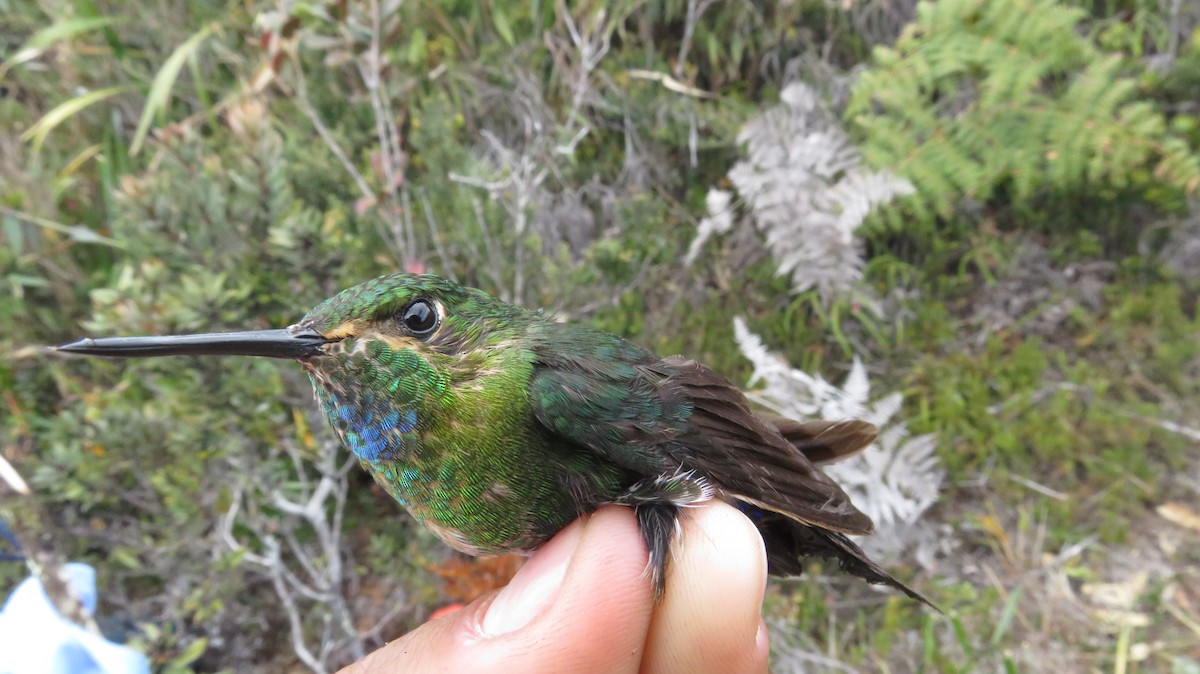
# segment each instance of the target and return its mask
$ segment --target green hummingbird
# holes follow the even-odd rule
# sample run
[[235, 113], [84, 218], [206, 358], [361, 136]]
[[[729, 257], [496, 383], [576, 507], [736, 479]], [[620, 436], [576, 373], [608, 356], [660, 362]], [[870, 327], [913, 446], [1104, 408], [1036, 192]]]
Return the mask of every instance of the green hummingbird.
[[169, 336], [86, 338], [56, 348], [62, 352], [117, 357], [188, 355], [240, 355], [295, 359], [306, 370], [325, 415], [341, 441], [389, 494], [449, 546], [471, 555], [531, 552], [580, 515], [610, 503], [633, 507], [649, 556], [648, 572], [657, 597], [663, 592], [670, 545], [681, 509], [719, 497], [737, 506], [754, 523], [764, 539], [771, 575], [799, 576], [806, 556], [826, 557], [867, 582], [887, 584], [929, 605], [929, 601], [878, 566], [847, 536], [872, 533], [873, 523], [817, 465], [852, 455], [875, 440], [876, 427], [858, 420], [802, 422], [754, 412], [740, 389], [702, 363], [677, 356], [661, 358], [623, 338], [500, 301], [485, 293], [433, 275], [393, 274], [349, 288], [324, 301], [287, 329]]

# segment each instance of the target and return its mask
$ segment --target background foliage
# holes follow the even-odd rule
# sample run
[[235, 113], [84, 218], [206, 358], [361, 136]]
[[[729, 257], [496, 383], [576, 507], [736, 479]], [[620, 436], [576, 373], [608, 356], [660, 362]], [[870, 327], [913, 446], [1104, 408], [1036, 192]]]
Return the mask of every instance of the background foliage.
[[[119, 3], [100, 0], [0, 0], [0, 451], [34, 487], [30, 498], [0, 487], [0, 514], [20, 533], [27, 552], [90, 561], [101, 571], [101, 627], [146, 649], [164, 672], [336, 667], [420, 623], [434, 607], [477, 595], [512, 572], [509, 562], [465, 562], [413, 525], [335, 448], [297, 368], [274, 362], [183, 359], [121, 363], [59, 358], [41, 347], [82, 335], [283, 327], [333, 291], [394, 269], [437, 272], [530, 306], [547, 306], [667, 353], [689, 353], [741, 382], [770, 361], [743, 358], [734, 335], [734, 317], [791, 366], [841, 382], [857, 357], [889, 406], [918, 439], [935, 434], [942, 495], [890, 564], [948, 611], [943, 617], [815, 568], [809, 580], [774, 585], [767, 602], [778, 671], [1200, 671], [1200, 546], [1197, 537], [1200, 292], [1200, 9], [1170, 0], [948, 0], [943, 2], [676, 0], [431, 2], [422, 0]], [[27, 572], [21, 564], [0, 565], [0, 594]], [[920, 444], [925, 469], [934, 445]]]

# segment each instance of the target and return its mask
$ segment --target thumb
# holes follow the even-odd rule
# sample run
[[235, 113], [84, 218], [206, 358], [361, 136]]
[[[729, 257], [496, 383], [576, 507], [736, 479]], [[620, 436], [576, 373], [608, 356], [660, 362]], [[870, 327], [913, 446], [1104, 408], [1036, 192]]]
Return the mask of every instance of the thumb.
[[342, 671], [360, 674], [391, 672], [431, 673], [469, 671], [475, 674], [514, 672], [580, 674], [596, 672], [638, 672], [653, 607], [651, 587], [644, 575], [647, 559], [634, 516], [629, 508], [608, 506], [571, 524], [535, 553], [507, 587], [456, 612], [426, 624]]

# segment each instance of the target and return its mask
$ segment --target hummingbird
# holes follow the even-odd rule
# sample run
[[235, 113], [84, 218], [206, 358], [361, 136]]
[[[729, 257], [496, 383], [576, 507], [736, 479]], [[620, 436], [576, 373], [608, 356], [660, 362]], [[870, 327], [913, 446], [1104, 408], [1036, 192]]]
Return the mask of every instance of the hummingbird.
[[878, 429], [860, 420], [799, 421], [754, 411], [741, 390], [704, 364], [679, 356], [662, 358], [624, 338], [500, 301], [484, 292], [436, 276], [401, 273], [379, 277], [343, 291], [317, 305], [298, 322], [284, 329], [164, 336], [86, 338], [56, 347], [60, 352], [125, 358], [180, 355], [257, 356], [296, 360], [309, 376], [320, 406], [339, 439], [390, 496], [450, 547], [470, 555], [530, 553], [575, 519], [608, 503], [632, 507], [648, 554], [647, 572], [657, 598], [662, 598], [671, 544], [682, 508], [720, 498], [736, 506], [752, 521], [764, 539], [770, 575], [799, 576], [809, 556], [834, 560], [842, 570], [875, 584], [886, 584], [925, 604], [934, 605], [869, 559], [848, 536], [871, 534], [874, 524], [818, 466], [853, 454], [873, 443]]

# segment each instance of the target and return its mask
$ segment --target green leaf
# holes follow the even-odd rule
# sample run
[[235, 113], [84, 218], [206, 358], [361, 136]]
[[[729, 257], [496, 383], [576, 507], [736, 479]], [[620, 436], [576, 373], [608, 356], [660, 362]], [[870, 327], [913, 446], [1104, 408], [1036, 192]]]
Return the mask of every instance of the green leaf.
[[502, 38], [510, 47], [515, 45], [515, 38], [510, 24], [506, 15], [498, 6], [494, 6], [492, 14], [493, 18], [493, 22], [498, 33]]
[[68, 228], [66, 232], [71, 239], [80, 243], [90, 243], [106, 245], [119, 248], [122, 247], [117, 241], [110, 239], [99, 234], [93, 230], [83, 225], [76, 225]]
[[994, 647], [999, 645], [1010, 627], [1015, 616], [1017, 608], [1024, 592], [1019, 589], [1010, 594], [1005, 603], [1002, 613], [994, 628], [990, 643]]
[[37, 32], [20, 48], [0, 66], [0, 80], [4, 77], [11, 68], [36, 58], [42, 54], [47, 48], [60, 41], [74, 36], [117, 23], [119, 19], [115, 17], [92, 17], [90, 18], [78, 18], [57, 22]]
[[3, 218], [0, 218], [0, 228], [2, 228], [6, 241], [9, 247], [15, 255], [20, 255], [23, 250], [24, 238], [20, 220], [8, 214], [4, 214]]
[[967, 658], [974, 659], [974, 650], [972, 646], [966, 630], [961, 621], [956, 617], [951, 617], [951, 624], [955, 637]]
[[131, 156], [137, 154], [148, 132], [154, 117], [165, 108], [172, 88], [186, 60], [194, 56], [202, 43], [219, 27], [214, 22], [197, 32], [173, 51], [155, 77], [148, 92], [144, 109], [130, 146], [129, 152]]
[[49, 219], [18, 211], [5, 212], [4, 222], [4, 229], [12, 244], [14, 234], [19, 234], [19, 226], [14, 232], [9, 226], [22, 220], [59, 233], [64, 234], [74, 241], [81, 243], [99, 244], [117, 248], [124, 248], [123, 244], [115, 240], [101, 235], [84, 225], [68, 225]]
[[198, 659], [203, 655], [208, 646], [208, 640], [205, 638], [200, 638], [191, 643], [177, 656], [173, 660], [170, 666], [174, 668], [186, 668]]
[[424, 31], [418, 28], [414, 30], [408, 44], [407, 51], [407, 61], [411, 64], [419, 64], [424, 62], [426, 58], [426, 52], [427, 40]]
[[116, 547], [111, 550], [110, 558], [122, 567], [133, 570], [139, 570], [142, 566], [135, 551], [129, 548], [123, 547]]
[[17, 285], [27, 287], [37, 287], [42, 288], [49, 287], [49, 283], [45, 278], [25, 274], [13, 273], [6, 276], [9, 283], [13, 285]]
[[47, 135], [60, 124], [91, 105], [116, 95], [132, 90], [133, 86], [123, 85], [90, 92], [65, 101], [48, 112], [20, 136], [21, 141], [31, 141], [32, 153], [38, 154]]
[[162, 636], [162, 629], [152, 623], [146, 623], [142, 624], [139, 624], [139, 628], [145, 636], [146, 640], [153, 643], [158, 641]]

